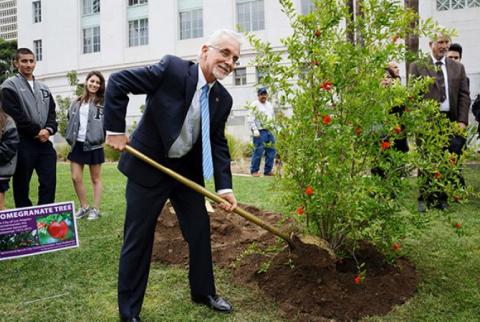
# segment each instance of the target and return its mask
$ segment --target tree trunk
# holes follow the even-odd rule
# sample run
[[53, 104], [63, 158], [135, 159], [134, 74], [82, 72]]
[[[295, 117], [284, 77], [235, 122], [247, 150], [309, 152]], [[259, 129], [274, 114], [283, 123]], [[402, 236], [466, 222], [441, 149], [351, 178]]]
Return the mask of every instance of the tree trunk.
[[[417, 54], [419, 49], [419, 40], [418, 35], [408, 34], [406, 37], [405, 42], [408, 49], [408, 52], [412, 54]], [[419, 12], [419, 1], [417, 0], [404, 0], [405, 6], [408, 9], [412, 9], [418, 16]], [[407, 57], [405, 64], [406, 64], [407, 78], [408, 81], [408, 72], [410, 64], [412, 61]], [[415, 29], [418, 25], [418, 17], [416, 20], [412, 22], [411, 27], [413, 29]]]
[[354, 43], [355, 39], [355, 32], [353, 24], [354, 24], [355, 18], [354, 4], [354, 0], [348, 0], [347, 5], [349, 9], [350, 19], [350, 21], [347, 21], [347, 39], [352, 43]]

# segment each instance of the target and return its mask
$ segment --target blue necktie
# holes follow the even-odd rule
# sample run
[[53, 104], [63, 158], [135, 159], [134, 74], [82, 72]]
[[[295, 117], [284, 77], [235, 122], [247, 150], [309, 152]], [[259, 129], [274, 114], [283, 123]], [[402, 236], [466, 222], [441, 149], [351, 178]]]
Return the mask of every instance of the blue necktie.
[[208, 180], [213, 176], [213, 166], [211, 150], [210, 139], [210, 121], [208, 99], [208, 83], [201, 88], [202, 91], [200, 97], [201, 119], [202, 146], [202, 156], [203, 174], [205, 179]]

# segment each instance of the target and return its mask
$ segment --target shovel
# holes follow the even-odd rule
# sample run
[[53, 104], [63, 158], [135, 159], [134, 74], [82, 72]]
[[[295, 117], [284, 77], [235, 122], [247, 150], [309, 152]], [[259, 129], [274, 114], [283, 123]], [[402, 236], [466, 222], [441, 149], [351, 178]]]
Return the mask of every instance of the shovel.
[[[247, 211], [237, 206], [233, 211], [247, 220], [261, 227], [286, 241], [291, 249], [298, 255], [299, 259], [303, 259], [307, 260], [313, 256], [319, 257], [315, 266], [324, 267], [331, 265], [335, 260], [335, 254], [326, 241], [313, 236], [297, 236], [293, 234], [290, 236], [281, 231]], [[164, 166], [129, 145], [126, 145], [124, 150], [128, 153], [147, 163], [157, 169], [197, 192], [217, 203], [222, 204], [228, 203], [226, 200], [208, 190], [202, 186]]]

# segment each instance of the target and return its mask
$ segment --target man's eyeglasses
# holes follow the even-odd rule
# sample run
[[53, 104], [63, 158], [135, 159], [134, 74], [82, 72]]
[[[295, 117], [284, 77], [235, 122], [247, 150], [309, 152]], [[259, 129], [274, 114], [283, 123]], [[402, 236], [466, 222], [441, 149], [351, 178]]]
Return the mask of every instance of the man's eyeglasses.
[[223, 58], [227, 59], [227, 60], [231, 58], [233, 63], [237, 66], [240, 64], [238, 60], [239, 60], [239, 57], [235, 55], [232, 54], [230, 50], [223, 48], [219, 48], [214, 46], [210, 46], [208, 47], [216, 50], [221, 54]]

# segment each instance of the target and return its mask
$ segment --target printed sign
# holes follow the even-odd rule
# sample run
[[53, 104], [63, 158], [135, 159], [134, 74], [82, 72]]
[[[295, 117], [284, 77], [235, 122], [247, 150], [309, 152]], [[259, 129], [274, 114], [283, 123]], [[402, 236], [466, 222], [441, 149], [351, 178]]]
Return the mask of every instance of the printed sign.
[[24, 208], [20, 208], [0, 211], [0, 260], [10, 259], [66, 249], [78, 247], [79, 245], [76, 222], [74, 214], [74, 202], [65, 202]]

